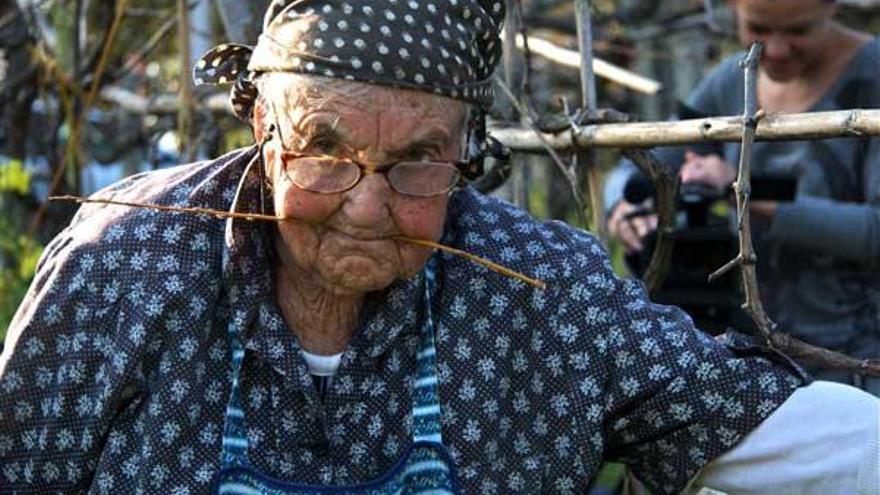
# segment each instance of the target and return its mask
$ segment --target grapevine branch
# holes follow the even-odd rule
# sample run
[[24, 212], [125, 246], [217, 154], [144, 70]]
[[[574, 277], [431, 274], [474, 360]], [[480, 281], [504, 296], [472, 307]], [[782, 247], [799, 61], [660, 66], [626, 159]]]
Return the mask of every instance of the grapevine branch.
[[655, 202], [658, 219], [657, 237], [650, 262], [643, 278], [649, 294], [653, 294], [660, 289], [669, 271], [674, 247], [674, 241], [671, 235], [675, 227], [676, 209], [679, 182], [676, 174], [653, 156], [650, 151], [639, 149], [623, 149], [622, 154], [633, 162], [654, 184], [656, 192], [656, 198]]
[[[548, 154], [556, 166], [566, 179], [571, 190], [573, 200], [575, 201], [578, 217], [583, 225], [587, 225], [587, 220], [585, 214], [586, 205], [581, 195], [576, 176], [572, 170], [568, 167], [553, 147], [549, 143], [545, 143], [544, 149]], [[501, 79], [496, 77], [496, 82], [506, 97], [517, 110], [524, 121], [535, 133], [538, 137], [543, 136], [538, 129], [537, 125], [526, 108], [518, 101], [508, 86]]]
[[745, 74], [744, 110], [742, 132], [742, 140], [738, 175], [734, 187], [736, 197], [739, 237], [739, 255], [711, 275], [709, 280], [714, 280], [737, 265], [741, 268], [745, 301], [742, 306], [754, 321], [760, 335], [769, 346], [792, 357], [808, 361], [822, 368], [876, 376], [880, 376], [880, 359], [856, 359], [837, 352], [808, 344], [790, 335], [776, 331], [776, 325], [766, 313], [761, 302], [756, 273], [756, 256], [752, 241], [749, 206], [750, 192], [752, 148], [757, 128], [763, 114], [758, 108], [756, 83], [758, 63], [762, 49], [761, 43], [755, 43], [751, 47], [747, 55], [741, 64]]

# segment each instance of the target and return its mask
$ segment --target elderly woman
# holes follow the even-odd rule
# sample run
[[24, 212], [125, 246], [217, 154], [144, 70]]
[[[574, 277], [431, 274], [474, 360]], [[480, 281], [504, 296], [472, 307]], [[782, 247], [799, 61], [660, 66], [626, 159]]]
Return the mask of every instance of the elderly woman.
[[[658, 494], [705, 485], [753, 493], [858, 493], [877, 493], [877, 401], [841, 385], [815, 384], [796, 390], [803, 380], [781, 357], [752, 348], [727, 347], [700, 334], [680, 310], [650, 304], [638, 284], [613, 277], [602, 249], [591, 236], [560, 223], [538, 223], [520, 210], [464, 186], [460, 176], [471, 174], [485, 143], [479, 113], [491, 103], [490, 76], [498, 57], [502, 4], [497, 1], [278, 1], [270, 8], [256, 49], [227, 45], [206, 54], [195, 75], [206, 82], [235, 82], [232, 102], [238, 115], [252, 122], [258, 145], [214, 160], [132, 177], [98, 194], [100, 198], [271, 215], [286, 219], [273, 224], [108, 206], [86, 206], [47, 249], [28, 297], [15, 318], [0, 366], [0, 492], [121, 493], [583, 493], [604, 459], [622, 460]], [[495, 260], [548, 283], [544, 291], [462, 259], [408, 243], [404, 238], [432, 240]], [[833, 444], [836, 455], [817, 459], [813, 452]]]

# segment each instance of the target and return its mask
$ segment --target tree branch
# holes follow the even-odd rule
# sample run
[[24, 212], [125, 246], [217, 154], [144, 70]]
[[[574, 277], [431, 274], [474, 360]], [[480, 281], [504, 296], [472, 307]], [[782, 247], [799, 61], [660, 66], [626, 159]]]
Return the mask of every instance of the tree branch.
[[[585, 214], [585, 204], [579, 190], [576, 177], [567, 165], [563, 161], [557, 152], [548, 144], [541, 150], [547, 152], [556, 166], [568, 181], [571, 191], [573, 199], [576, 204], [579, 219], [583, 225], [587, 226], [587, 220]], [[526, 109], [517, 100], [505, 83], [496, 77], [496, 81], [504, 94], [517, 109], [522, 117], [528, 125], [532, 128], [536, 135], [540, 135], [534, 122]]]
[[[579, 66], [581, 97], [581, 115], [593, 115], [598, 108], [596, 82], [593, 60], [593, 43], [591, 9], [591, 4], [589, 0], [575, 0], [575, 11], [580, 62]], [[593, 229], [602, 244], [607, 246], [607, 234], [604, 219], [604, 207], [601, 187], [602, 173], [596, 165], [596, 153], [589, 149], [578, 149], [574, 156], [574, 162], [577, 167], [573, 172], [580, 172], [586, 181], [586, 191], [589, 202]], [[585, 224], [585, 229], [590, 224]]]
[[651, 152], [639, 149], [624, 149], [621, 153], [633, 162], [653, 183], [656, 191], [656, 202], [655, 209], [658, 215], [657, 238], [649, 265], [643, 278], [649, 294], [653, 295], [661, 288], [670, 268], [674, 245], [674, 240], [671, 236], [675, 226], [676, 210], [679, 183], [678, 176], [668, 167], [656, 159]]
[[737, 180], [733, 185], [735, 190], [738, 218], [739, 242], [739, 252], [737, 259], [741, 269], [745, 299], [743, 307], [751, 317], [762, 337], [770, 344], [770, 335], [774, 330], [775, 324], [764, 311], [759, 292], [756, 271], [757, 257], [754, 250], [750, 225], [750, 215], [749, 210], [752, 148], [758, 123], [761, 117], [757, 107], [757, 72], [763, 46], [760, 42], [756, 42], [751, 47], [746, 57], [740, 64], [745, 74], [744, 108], [740, 160]]
[[768, 345], [790, 356], [808, 360], [821, 368], [880, 376], [880, 360], [868, 360], [856, 359], [837, 352], [808, 344], [790, 335], [776, 332], [776, 325], [766, 313], [761, 302], [757, 279], [756, 266], [757, 257], [753, 248], [749, 209], [752, 149], [757, 129], [763, 113], [757, 109], [757, 92], [756, 88], [758, 63], [762, 49], [762, 44], [756, 41], [751, 47], [747, 56], [740, 64], [745, 74], [744, 109], [742, 131], [742, 140], [738, 175], [734, 187], [737, 207], [740, 251], [736, 258], [714, 273], [715, 278], [738, 262], [741, 269], [745, 301], [742, 306], [754, 321], [758, 331]]
[[[82, 107], [82, 114], [85, 115], [94, 102], [98, 92], [109, 54], [111, 46], [119, 27], [129, 0], [119, 0], [113, 20], [104, 43], [92, 83]], [[56, 170], [48, 189], [48, 193], [51, 197], [61, 182], [67, 163], [72, 163], [75, 167], [79, 148], [80, 132], [83, 123], [81, 118], [74, 122], [69, 139], [65, 148], [64, 160]], [[35, 214], [28, 229], [28, 235], [33, 236], [41, 224], [49, 202], [44, 202]], [[75, 173], [80, 173], [77, 167]]]

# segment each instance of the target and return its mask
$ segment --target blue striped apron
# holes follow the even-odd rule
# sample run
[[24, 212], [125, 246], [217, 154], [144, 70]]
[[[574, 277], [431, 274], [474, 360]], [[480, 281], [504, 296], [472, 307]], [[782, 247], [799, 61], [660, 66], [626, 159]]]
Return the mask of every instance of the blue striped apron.
[[447, 495], [457, 493], [454, 466], [442, 442], [440, 420], [440, 408], [435, 360], [434, 323], [431, 311], [431, 295], [434, 285], [434, 258], [432, 257], [425, 270], [425, 319], [421, 332], [421, 346], [417, 354], [417, 373], [413, 396], [413, 442], [396, 465], [385, 474], [366, 482], [354, 485], [320, 486], [284, 481], [259, 472], [250, 463], [247, 456], [248, 443], [240, 399], [240, 374], [244, 351], [237, 326], [232, 323], [229, 328], [232, 350], [233, 382], [226, 414], [222, 451], [221, 469], [214, 479], [214, 494], [237, 495], [358, 494], [380, 495], [401, 494]]

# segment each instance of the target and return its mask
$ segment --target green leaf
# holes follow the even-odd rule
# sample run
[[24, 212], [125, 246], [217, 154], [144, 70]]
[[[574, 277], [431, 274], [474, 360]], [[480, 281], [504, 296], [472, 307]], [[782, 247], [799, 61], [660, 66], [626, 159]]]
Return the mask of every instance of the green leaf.
[[28, 194], [30, 190], [31, 176], [29, 172], [25, 170], [21, 161], [16, 159], [12, 159], [0, 164], [0, 192], [11, 192], [23, 195]]

